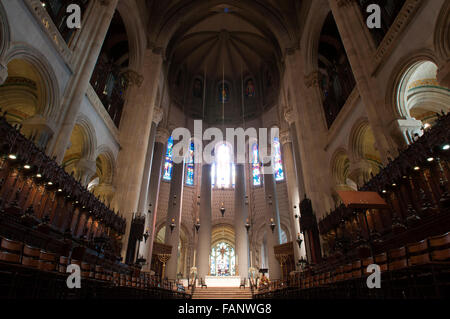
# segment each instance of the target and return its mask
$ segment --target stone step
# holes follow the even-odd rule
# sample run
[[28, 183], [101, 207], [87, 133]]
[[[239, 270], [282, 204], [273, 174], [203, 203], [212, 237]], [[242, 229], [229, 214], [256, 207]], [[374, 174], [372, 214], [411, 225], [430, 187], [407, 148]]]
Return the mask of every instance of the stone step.
[[243, 289], [244, 288], [224, 287], [210, 287], [206, 288], [196, 288], [194, 293], [191, 299], [252, 299], [251, 291], [249, 288]]

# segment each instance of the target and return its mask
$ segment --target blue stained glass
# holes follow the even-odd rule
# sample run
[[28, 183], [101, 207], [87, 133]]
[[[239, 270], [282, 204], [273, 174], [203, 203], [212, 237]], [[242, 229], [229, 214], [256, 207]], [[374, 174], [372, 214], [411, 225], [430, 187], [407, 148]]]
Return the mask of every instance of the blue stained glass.
[[167, 149], [165, 158], [164, 169], [163, 179], [167, 181], [171, 181], [173, 168], [173, 137], [171, 136], [168, 141], [167, 145]]
[[190, 151], [188, 162], [186, 166], [186, 184], [190, 186], [193, 186], [194, 184], [194, 168], [195, 170], [194, 163], [194, 143], [191, 143], [189, 153]]
[[280, 143], [278, 138], [274, 138], [273, 145], [273, 161], [274, 173], [276, 181], [280, 181], [284, 180], [284, 174], [281, 156], [281, 152]]
[[261, 184], [261, 164], [259, 161], [259, 155], [258, 146], [255, 142], [252, 147], [252, 173], [253, 185], [256, 186], [260, 186]]

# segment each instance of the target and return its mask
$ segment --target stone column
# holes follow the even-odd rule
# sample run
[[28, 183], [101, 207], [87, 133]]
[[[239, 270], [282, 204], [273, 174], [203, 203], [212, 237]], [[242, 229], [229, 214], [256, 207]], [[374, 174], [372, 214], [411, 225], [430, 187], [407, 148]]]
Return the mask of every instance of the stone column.
[[[267, 249], [269, 273], [270, 278], [272, 281], [281, 279], [281, 270], [280, 265], [275, 256], [274, 247], [281, 244], [281, 231], [280, 220], [276, 188], [276, 182], [273, 173], [264, 173], [264, 183], [266, 199], [266, 209], [265, 220], [267, 236]], [[273, 232], [272, 231], [270, 225], [272, 219], [276, 225]], [[269, 166], [264, 166], [266, 172], [271, 170], [270, 163], [269, 161]]]
[[127, 221], [127, 226], [122, 249], [123, 256], [124, 256], [133, 212], [137, 212], [141, 185], [151, 127], [153, 120], [153, 114], [159, 79], [161, 78], [161, 74], [162, 58], [159, 51], [146, 50], [144, 57], [144, 61], [142, 67], [143, 73], [143, 82], [139, 87], [133, 86], [128, 89], [128, 96], [123, 111], [120, 128], [120, 134], [121, 150], [118, 155], [114, 184], [116, 188], [116, 193], [113, 204], [115, 209], [123, 213]]
[[[176, 158], [174, 155], [174, 160], [170, 190], [166, 225], [165, 240], [165, 244], [172, 246], [171, 256], [166, 265], [166, 275], [169, 280], [176, 280], [178, 256], [178, 248], [180, 237], [181, 218], [184, 182], [184, 160], [180, 163], [176, 163]], [[170, 225], [174, 222], [175, 226], [171, 231]]]
[[450, 61], [447, 60], [443, 65], [439, 66], [437, 74], [437, 78], [438, 82], [440, 85], [450, 89]]
[[292, 140], [289, 131], [285, 131], [280, 133], [280, 141], [282, 145], [283, 159], [288, 193], [289, 207], [289, 214], [291, 222], [291, 229], [293, 242], [294, 252], [294, 260], [297, 261], [300, 259], [301, 253], [300, 249], [302, 248], [296, 243], [298, 235], [303, 242], [303, 237], [300, 233], [300, 226], [297, 218], [295, 218], [295, 214], [299, 215], [298, 214], [298, 210], [299, 196], [296, 172], [295, 169], [293, 153], [292, 146]]
[[162, 171], [166, 150], [166, 145], [170, 135], [167, 129], [158, 127], [156, 133], [156, 134], [151, 171], [150, 182], [148, 189], [147, 203], [146, 206], [150, 211], [149, 215], [147, 216], [145, 230], [149, 232], [149, 237], [146, 242], [141, 242], [140, 253], [146, 259], [146, 263], [143, 270], [150, 271], [151, 266], [152, 252], [155, 235], [155, 231], [158, 208], [158, 201], [161, 181]]
[[235, 195], [234, 218], [235, 240], [235, 246], [238, 263], [238, 273], [241, 278], [248, 278], [248, 273], [249, 263], [248, 259], [249, 253], [249, 249], [248, 236], [245, 227], [246, 220], [248, 216], [248, 212], [245, 203], [246, 188], [245, 183], [246, 179], [245, 174], [245, 164], [235, 164]]
[[147, 154], [146, 156], [144, 170], [142, 178], [141, 189], [139, 198], [138, 211], [145, 216], [147, 213], [148, 206], [147, 202], [148, 198], [150, 178], [153, 156], [154, 147], [155, 141], [156, 136], [157, 126], [162, 119], [163, 113], [160, 108], [155, 108], [153, 118], [147, 149]]
[[3, 85], [6, 80], [8, 77], [8, 70], [7, 66], [2, 63], [0, 63], [0, 85]]
[[389, 157], [395, 157], [397, 153], [397, 146], [393, 140], [386, 125], [390, 125], [395, 119], [387, 112], [380, 112], [380, 106], [385, 104], [383, 93], [375, 79], [372, 75], [373, 69], [373, 63], [374, 49], [371, 45], [370, 33], [365, 31], [367, 27], [360, 10], [358, 1], [354, 0], [329, 0], [330, 6], [349, 60], [357, 85], [362, 100], [368, 115], [368, 119], [374, 135], [377, 148], [380, 154], [383, 163], [387, 163]]
[[294, 50], [289, 51], [286, 57], [287, 73], [287, 83], [290, 87], [291, 93], [292, 107], [289, 111], [290, 121], [295, 121], [295, 126], [291, 124], [291, 130], [296, 130], [295, 138], [296, 136], [299, 158], [297, 172], [302, 175], [301, 179], [303, 188], [302, 192], [304, 196], [305, 192], [311, 200], [319, 217], [334, 206], [329, 185], [330, 175], [326, 152], [324, 150], [326, 144], [328, 131], [325, 118], [319, 84], [319, 75], [317, 71], [305, 76], [304, 70], [303, 57], [300, 50]]
[[61, 163], [70, 140], [70, 139], [81, 104], [87, 90], [92, 73], [94, 69], [110, 24], [119, 0], [100, 1], [97, 7], [98, 12], [93, 16], [101, 21], [96, 29], [91, 31], [91, 35], [94, 39], [90, 47], [86, 48], [87, 54], [82, 64], [78, 67], [78, 71], [74, 76], [69, 87], [74, 89], [68, 90], [69, 95], [64, 97], [67, 99], [67, 104], [62, 108], [66, 110], [59, 132], [57, 140], [55, 142], [53, 153], [56, 157], [58, 163]]
[[211, 164], [203, 163], [202, 167], [202, 171], [200, 191], [200, 211], [199, 215], [201, 225], [198, 234], [197, 254], [196, 263], [198, 266], [198, 277], [204, 279], [210, 273], [209, 264], [209, 256], [211, 248], [211, 233], [212, 229], [211, 204], [211, 199], [212, 193], [211, 189], [212, 185], [211, 180]]

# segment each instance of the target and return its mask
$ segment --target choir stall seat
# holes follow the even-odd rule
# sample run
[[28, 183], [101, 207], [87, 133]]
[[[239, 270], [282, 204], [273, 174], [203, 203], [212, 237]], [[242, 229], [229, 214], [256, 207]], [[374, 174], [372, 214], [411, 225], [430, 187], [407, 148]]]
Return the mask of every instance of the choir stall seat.
[[433, 262], [442, 262], [446, 263], [450, 262], [450, 232], [447, 233], [442, 235], [436, 236], [429, 238], [429, 244], [431, 252], [431, 258]]
[[56, 262], [57, 258], [56, 254], [50, 253], [45, 251], [41, 251], [40, 253], [39, 260], [39, 264], [38, 268], [41, 270], [48, 271], [54, 271], [58, 268]]
[[39, 266], [40, 249], [26, 245], [23, 248], [23, 250], [22, 265], [33, 268], [38, 268]]
[[2, 261], [12, 263], [21, 263], [21, 257], [22, 253], [23, 243], [16, 241], [4, 238], [0, 238], [1, 242], [0, 247], [0, 261]]

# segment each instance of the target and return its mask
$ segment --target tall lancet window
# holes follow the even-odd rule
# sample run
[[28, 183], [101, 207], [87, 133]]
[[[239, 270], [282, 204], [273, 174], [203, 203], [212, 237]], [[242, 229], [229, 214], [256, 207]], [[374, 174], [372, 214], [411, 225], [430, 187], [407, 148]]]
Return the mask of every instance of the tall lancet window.
[[282, 161], [281, 156], [281, 150], [279, 138], [274, 138], [273, 145], [273, 153], [272, 151], [273, 157], [273, 163], [274, 173], [276, 181], [283, 181], [284, 179], [284, 173]]
[[212, 166], [211, 176], [212, 180], [212, 185], [218, 188], [227, 188], [234, 187], [235, 183], [235, 166], [232, 162], [232, 155], [230, 147], [226, 144], [222, 144], [216, 149], [216, 153], [215, 162]]
[[193, 186], [194, 184], [194, 167], [195, 169], [194, 162], [194, 147], [195, 147], [193, 142], [192, 141], [190, 147], [189, 152], [189, 156], [188, 161], [186, 165], [186, 185]]
[[251, 156], [252, 162], [252, 173], [253, 185], [256, 186], [261, 186], [262, 182], [261, 175], [261, 164], [259, 160], [259, 155], [258, 144], [254, 143], [252, 147], [252, 152]]
[[171, 136], [168, 141], [167, 145], [167, 149], [165, 158], [163, 180], [167, 181], [171, 181], [173, 168], [173, 137]]

